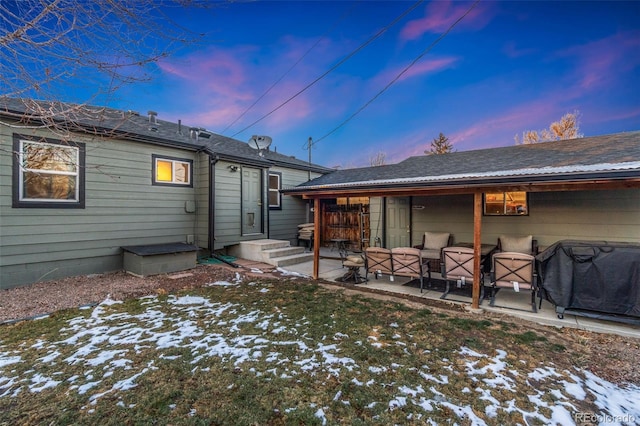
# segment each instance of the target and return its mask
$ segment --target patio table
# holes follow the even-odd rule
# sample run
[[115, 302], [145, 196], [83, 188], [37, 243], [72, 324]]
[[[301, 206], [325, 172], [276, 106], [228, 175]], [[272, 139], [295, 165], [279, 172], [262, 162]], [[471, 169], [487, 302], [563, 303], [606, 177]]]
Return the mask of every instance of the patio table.
[[[491, 270], [491, 254], [497, 249], [497, 245], [493, 244], [481, 244], [481, 248], [480, 252], [481, 256], [481, 263], [483, 266], [484, 273]], [[456, 246], [473, 248], [475, 244], [468, 242], [460, 242], [453, 245]]]

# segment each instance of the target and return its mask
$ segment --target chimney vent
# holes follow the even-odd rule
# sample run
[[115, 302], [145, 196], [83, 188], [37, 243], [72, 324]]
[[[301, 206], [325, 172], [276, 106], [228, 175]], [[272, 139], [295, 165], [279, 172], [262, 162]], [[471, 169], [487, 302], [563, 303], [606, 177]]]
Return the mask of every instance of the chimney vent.
[[157, 124], [157, 115], [158, 113], [154, 111], [148, 111], [148, 116], [150, 125], [151, 124]]

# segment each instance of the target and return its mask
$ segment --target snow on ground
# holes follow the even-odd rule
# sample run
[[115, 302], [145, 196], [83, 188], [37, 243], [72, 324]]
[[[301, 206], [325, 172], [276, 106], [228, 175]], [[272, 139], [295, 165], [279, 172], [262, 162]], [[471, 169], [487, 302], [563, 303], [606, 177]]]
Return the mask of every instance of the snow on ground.
[[291, 277], [310, 278], [310, 276], [297, 272], [284, 269], [280, 267], [276, 268], [276, 270], [283, 276]]
[[[87, 398], [87, 409], [107, 394], [120, 396], [137, 386], [137, 380], [154, 369], [160, 360], [172, 360], [180, 356], [167, 354], [173, 348], [191, 351], [195, 371], [211, 357], [238, 366], [251, 362], [250, 371], [259, 376], [268, 375], [291, 377], [305, 373], [324, 377], [331, 375], [359, 386], [380, 387], [379, 395], [388, 395], [383, 389], [394, 386], [394, 396], [387, 400], [371, 401], [368, 407], [384, 406], [391, 410], [401, 408], [408, 413], [408, 419], [419, 419], [430, 424], [429, 413], [445, 406], [461, 419], [465, 418], [475, 425], [482, 425], [504, 412], [520, 412], [527, 423], [575, 424], [576, 402], [591, 399], [601, 411], [591, 414], [597, 422], [611, 424], [632, 424], [640, 420], [640, 388], [636, 386], [619, 387], [583, 370], [559, 371], [552, 365], [539, 366], [526, 374], [510, 369], [506, 361], [508, 353], [502, 349], [490, 354], [480, 353], [467, 347], [460, 347], [455, 360], [442, 359], [437, 366], [422, 366], [409, 384], [399, 380], [390, 384], [381, 379], [386, 372], [400, 368], [399, 364], [361, 366], [353, 359], [342, 354], [341, 343], [350, 337], [339, 332], [318, 341], [304, 337], [308, 321], [291, 319], [278, 310], [268, 313], [236, 303], [222, 303], [199, 296], [169, 296], [165, 302], [150, 296], [141, 300], [145, 309], [139, 313], [118, 312], [111, 307], [119, 302], [108, 299], [94, 307], [89, 316], [72, 318], [61, 331], [61, 341], [38, 341], [30, 347], [10, 350], [0, 340], [0, 398], [11, 398], [23, 392], [37, 393], [49, 388], [57, 388], [62, 392], [74, 392]], [[484, 402], [484, 419], [458, 396], [445, 394], [447, 387], [460, 382], [459, 375], [466, 375], [474, 385], [461, 387], [456, 394], [473, 396]], [[38, 363], [19, 376], [16, 370], [28, 351], [38, 351]], [[133, 359], [141, 347], [154, 349], [157, 357], [137, 366]], [[534, 409], [526, 410], [515, 402], [524, 381], [528, 390], [527, 397]], [[93, 389], [117, 372], [120, 379], [105, 391], [97, 392]], [[376, 350], [386, 350], [375, 335], [360, 343]], [[395, 331], [387, 340], [405, 346], [411, 338]], [[65, 365], [83, 366], [84, 374], [65, 377]], [[330, 407], [313, 407], [315, 414], [325, 424]], [[281, 355], [279, 348], [295, 346], [298, 355], [294, 357]], [[239, 285], [240, 278], [231, 282], [210, 283], [216, 286]], [[333, 399], [347, 405], [349, 401], [339, 392]], [[249, 324], [251, 333], [243, 332]], [[437, 374], [428, 373], [437, 367]], [[268, 366], [261, 371], [259, 365]], [[121, 398], [118, 405], [125, 406]]]

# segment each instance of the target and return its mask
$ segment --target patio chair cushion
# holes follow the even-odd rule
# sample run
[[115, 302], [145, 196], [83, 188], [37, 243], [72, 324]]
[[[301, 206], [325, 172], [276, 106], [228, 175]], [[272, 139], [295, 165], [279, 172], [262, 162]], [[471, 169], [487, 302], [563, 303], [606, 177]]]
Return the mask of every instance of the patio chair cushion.
[[500, 247], [502, 251], [507, 252], [516, 252], [520, 253], [531, 254], [532, 250], [532, 243], [533, 237], [531, 235], [520, 237], [508, 236], [502, 235], [499, 237], [500, 241]]
[[421, 254], [419, 249], [408, 247], [397, 247], [391, 249], [393, 264], [393, 275], [407, 276], [412, 277], [419, 277], [423, 276], [425, 271], [423, 271]]
[[534, 268], [535, 260], [534, 256], [517, 252], [501, 252], [495, 254], [492, 259], [493, 263], [492, 269], [495, 287], [511, 288], [514, 287], [514, 282], [518, 282], [519, 289], [531, 289], [534, 285]]
[[420, 251], [422, 259], [440, 259], [441, 255], [441, 249], [439, 248], [437, 249], [428, 249], [422, 250]]
[[447, 246], [450, 235], [450, 233], [442, 232], [425, 232], [424, 237], [424, 241], [423, 250], [438, 250], [438, 254], [434, 257], [439, 259], [440, 255], [440, 249]]
[[386, 274], [392, 274], [393, 272], [391, 250], [389, 249], [377, 247], [368, 247], [365, 251], [367, 262], [367, 273], [379, 271]]
[[458, 279], [464, 277], [472, 282], [473, 278], [474, 256], [474, 249], [465, 247], [448, 247], [443, 249], [444, 253], [443, 276], [447, 279]]
[[364, 258], [360, 256], [352, 255], [348, 256], [347, 255], [346, 261], [353, 263], [360, 264], [364, 264]]

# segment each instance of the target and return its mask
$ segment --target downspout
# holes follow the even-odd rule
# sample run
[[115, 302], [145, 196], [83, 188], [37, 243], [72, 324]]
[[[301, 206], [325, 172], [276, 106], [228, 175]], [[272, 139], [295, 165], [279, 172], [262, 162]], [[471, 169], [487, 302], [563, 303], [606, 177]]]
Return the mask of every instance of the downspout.
[[215, 158], [212, 154], [209, 154], [210, 163], [209, 174], [208, 203], [209, 214], [208, 215], [208, 248], [212, 256], [214, 252], [215, 230], [215, 222], [214, 218], [215, 210], [215, 164], [219, 161], [219, 157], [216, 154]]
[[270, 235], [271, 225], [270, 218], [269, 195], [269, 167], [263, 171], [263, 182], [266, 182], [266, 184], [263, 183], [262, 188], [263, 195], [262, 196], [265, 201], [263, 204], [265, 204], [265, 207], [263, 207], [263, 211], [265, 211], [266, 223], [266, 235], [267, 239], [270, 239]]

